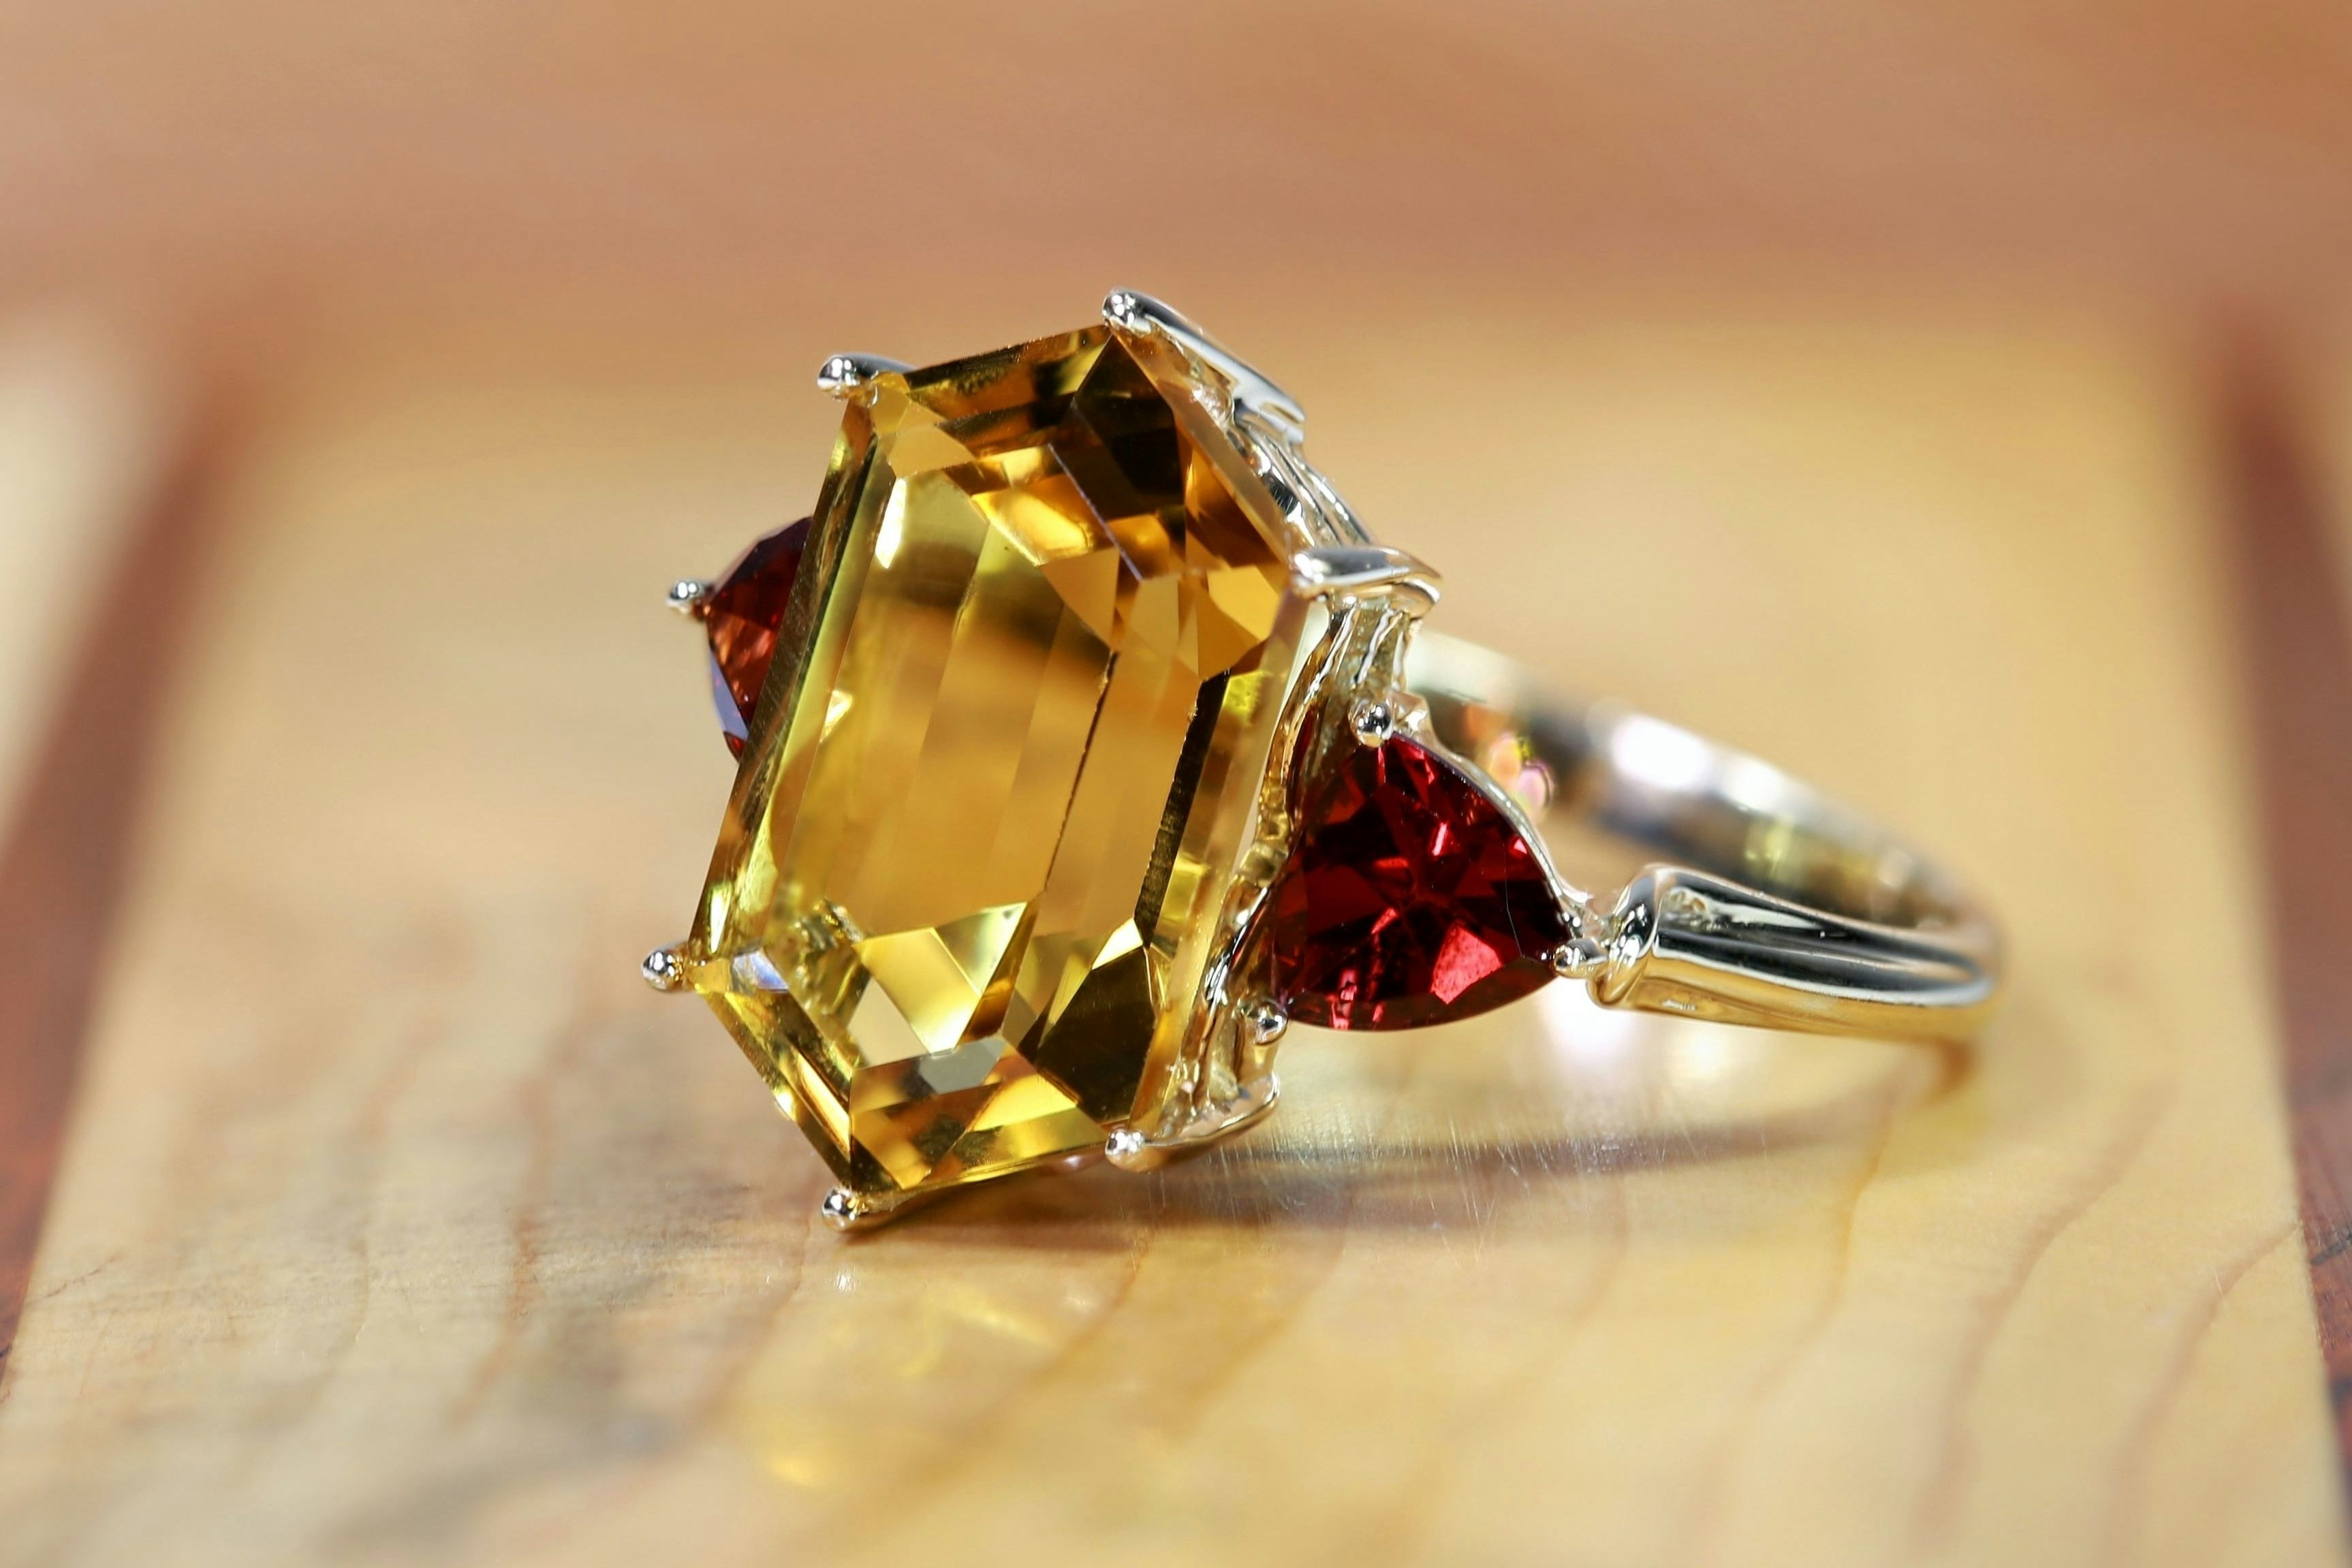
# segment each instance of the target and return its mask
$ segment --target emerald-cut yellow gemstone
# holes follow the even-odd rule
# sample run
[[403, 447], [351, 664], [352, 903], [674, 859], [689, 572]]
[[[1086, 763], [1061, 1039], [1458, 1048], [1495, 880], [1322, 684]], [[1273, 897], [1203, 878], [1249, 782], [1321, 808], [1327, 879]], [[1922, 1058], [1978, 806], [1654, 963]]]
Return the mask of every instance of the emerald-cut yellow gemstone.
[[1289, 592], [1288, 533], [1275, 502], [1195, 395], [1181, 354], [1162, 341], [1094, 329], [877, 381], [848, 407], [686, 955], [686, 971], [846, 1185], [883, 1198], [988, 1177], [1099, 1146], [1189, 1026], [1297, 649], [1304, 611]]

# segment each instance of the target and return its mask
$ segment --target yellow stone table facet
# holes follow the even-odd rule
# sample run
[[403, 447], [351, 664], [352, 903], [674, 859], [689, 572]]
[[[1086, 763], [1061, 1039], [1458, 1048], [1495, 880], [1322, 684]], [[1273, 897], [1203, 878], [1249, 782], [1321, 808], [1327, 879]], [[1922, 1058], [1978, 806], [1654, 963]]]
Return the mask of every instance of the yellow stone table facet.
[[854, 1193], [890, 1196], [973, 1181], [1102, 1146], [1106, 1126], [1129, 1117], [1154, 1048], [1171, 1049], [1187, 1026], [1304, 618], [1288, 584], [1287, 527], [1271, 498], [1199, 402], [1174, 348], [1097, 328], [874, 382], [850, 400], [687, 956], [688, 971], [785, 1106]]

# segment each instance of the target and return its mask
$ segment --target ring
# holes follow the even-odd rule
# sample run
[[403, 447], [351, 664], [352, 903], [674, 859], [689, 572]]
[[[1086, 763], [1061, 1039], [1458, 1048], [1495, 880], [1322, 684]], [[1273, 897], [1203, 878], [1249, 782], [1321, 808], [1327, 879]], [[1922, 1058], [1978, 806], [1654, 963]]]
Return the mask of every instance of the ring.
[[[722, 579], [677, 583], [670, 603], [705, 626], [721, 726], [740, 762], [690, 934], [644, 960], [651, 985], [702, 994], [838, 1179], [820, 1211], [837, 1228], [864, 1227], [948, 1189], [1039, 1167], [1151, 1167], [1250, 1125], [1274, 1106], [1276, 1048], [1293, 1021], [1343, 1030], [1418, 1027], [1474, 1016], [1558, 980], [1582, 981], [1598, 1004], [1789, 1029], [1958, 1041], [1983, 1022], [2000, 981], [1996, 928], [1956, 880], [1888, 835], [1773, 768], [1640, 714], [1556, 702], [1499, 655], [1417, 628], [1440, 596], [1436, 571], [1373, 538], [1306, 458], [1299, 404], [1174, 310], [1119, 290], [1087, 329], [921, 370], [860, 354], [827, 360], [818, 383], [845, 407], [813, 515], [759, 542]], [[1598, 902], [1556, 870], [1539, 828], [1548, 817], [1599, 828], [1663, 858]]]

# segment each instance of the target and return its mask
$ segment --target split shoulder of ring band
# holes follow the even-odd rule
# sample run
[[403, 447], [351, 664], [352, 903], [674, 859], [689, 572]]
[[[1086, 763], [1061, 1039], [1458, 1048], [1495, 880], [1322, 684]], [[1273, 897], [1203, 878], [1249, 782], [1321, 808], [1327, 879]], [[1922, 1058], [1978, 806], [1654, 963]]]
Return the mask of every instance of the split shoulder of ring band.
[[[1953, 879], [1894, 839], [1774, 769], [1653, 719], [1553, 702], [1498, 655], [1419, 629], [1440, 595], [1435, 569], [1373, 538], [1305, 456], [1300, 405], [1171, 308], [1121, 290], [1087, 329], [920, 370], [859, 354], [829, 359], [818, 380], [843, 405], [842, 427], [812, 517], [759, 541], [724, 578], [677, 583], [670, 601], [708, 633], [715, 700], [740, 768], [689, 935], [644, 962], [655, 987], [702, 994], [836, 1176], [824, 1218], [854, 1229], [954, 1186], [1101, 1158], [1140, 1170], [1248, 1126], [1274, 1106], [1276, 1048], [1290, 1021], [1348, 1030], [1417, 1027], [1475, 1016], [1555, 982], [1582, 982], [1597, 1003], [1780, 1028], [1954, 1041], [1981, 1023], [1998, 984], [1994, 927]], [[1546, 810], [1575, 816], [1662, 858], [1601, 902], [1560, 877], [1538, 827]]]

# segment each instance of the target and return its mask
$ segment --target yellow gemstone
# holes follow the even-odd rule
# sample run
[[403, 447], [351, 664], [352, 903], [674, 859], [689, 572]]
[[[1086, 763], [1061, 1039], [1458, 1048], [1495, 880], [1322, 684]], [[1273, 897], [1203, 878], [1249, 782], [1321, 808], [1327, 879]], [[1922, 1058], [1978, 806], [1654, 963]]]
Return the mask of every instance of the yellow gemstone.
[[878, 381], [848, 408], [686, 956], [688, 973], [845, 1185], [885, 1200], [1092, 1150], [1133, 1112], [1149, 1061], [1166, 1062], [1191, 1020], [1302, 629], [1284, 521], [1265, 489], [1193, 393], [1181, 355], [1163, 342], [1093, 329]]

